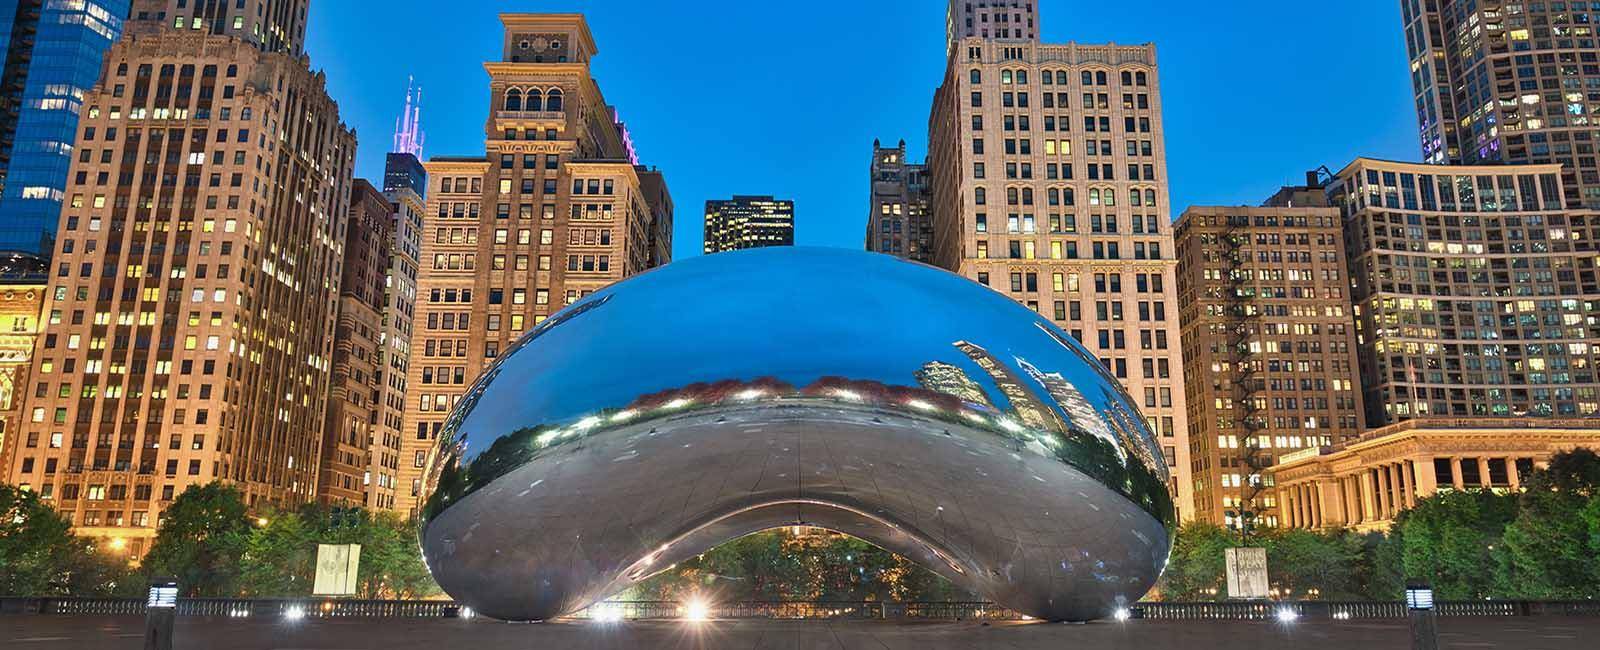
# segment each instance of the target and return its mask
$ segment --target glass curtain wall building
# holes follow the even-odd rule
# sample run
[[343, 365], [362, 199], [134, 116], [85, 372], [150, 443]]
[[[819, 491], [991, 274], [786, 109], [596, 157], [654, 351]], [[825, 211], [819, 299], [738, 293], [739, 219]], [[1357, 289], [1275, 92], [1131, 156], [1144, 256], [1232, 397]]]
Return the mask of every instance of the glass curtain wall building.
[[0, 84], [0, 250], [49, 255], [63, 199], [83, 95], [96, 83], [105, 51], [119, 36], [130, 8], [130, 0], [0, 0], [0, 49], [5, 52], [3, 80]]

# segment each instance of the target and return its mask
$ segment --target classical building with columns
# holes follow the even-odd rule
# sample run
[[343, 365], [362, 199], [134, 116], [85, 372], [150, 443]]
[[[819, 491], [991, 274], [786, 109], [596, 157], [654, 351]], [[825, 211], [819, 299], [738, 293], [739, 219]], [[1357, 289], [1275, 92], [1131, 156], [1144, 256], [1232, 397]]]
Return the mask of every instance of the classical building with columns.
[[1418, 499], [1447, 490], [1475, 489], [1520, 490], [1524, 478], [1536, 468], [1543, 467], [1554, 453], [1579, 447], [1600, 447], [1600, 419], [1415, 419], [1371, 430], [1355, 441], [1334, 447], [1310, 448], [1281, 456], [1279, 463], [1269, 470], [1268, 484], [1275, 486], [1283, 527], [1320, 529], [1346, 527], [1363, 532], [1386, 531], [1398, 513], [1415, 505]]

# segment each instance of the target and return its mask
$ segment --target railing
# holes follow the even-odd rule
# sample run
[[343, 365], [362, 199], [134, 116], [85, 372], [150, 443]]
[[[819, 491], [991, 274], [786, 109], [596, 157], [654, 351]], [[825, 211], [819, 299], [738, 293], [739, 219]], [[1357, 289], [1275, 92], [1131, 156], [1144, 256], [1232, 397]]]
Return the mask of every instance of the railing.
[[[962, 620], [993, 621], [1027, 620], [1019, 612], [986, 602], [783, 601], [745, 601], [710, 604], [706, 616], [715, 619], [759, 619]], [[308, 598], [292, 599], [243, 599], [193, 598], [178, 600], [177, 615], [201, 617], [336, 618], [377, 618], [400, 619], [459, 618], [470, 616], [470, 610], [450, 601], [393, 601]], [[1239, 620], [1276, 620], [1292, 613], [1293, 619], [1332, 621], [1390, 619], [1403, 619], [1408, 615], [1404, 604], [1396, 601], [1297, 601], [1293, 602], [1143, 602], [1127, 608], [1127, 618], [1170, 621]], [[145, 599], [99, 598], [22, 598], [0, 597], [0, 615], [19, 614], [73, 616], [142, 616], [145, 612]], [[1600, 616], [1600, 600], [1579, 601], [1473, 601], [1441, 602], [1436, 611], [1444, 617]], [[576, 613], [571, 618], [603, 620], [679, 619], [686, 616], [684, 604], [674, 601], [606, 601]]]

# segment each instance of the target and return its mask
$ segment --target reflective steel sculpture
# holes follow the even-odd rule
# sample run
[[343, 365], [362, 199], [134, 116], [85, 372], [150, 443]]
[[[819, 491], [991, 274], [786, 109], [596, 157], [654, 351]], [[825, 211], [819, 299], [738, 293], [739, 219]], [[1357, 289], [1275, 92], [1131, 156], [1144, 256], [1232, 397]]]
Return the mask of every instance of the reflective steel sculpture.
[[438, 460], [429, 471], [437, 489], [425, 506], [423, 544], [428, 564], [443, 589], [480, 613], [503, 619], [542, 620], [573, 612], [734, 537], [779, 526], [810, 525], [848, 533], [915, 560], [971, 591], [1037, 618], [1075, 620], [1097, 618], [1144, 595], [1166, 563], [1174, 521], [1166, 468], [1150, 430], [1118, 383], [1084, 349], [1044, 318], [999, 293], [939, 269], [877, 254], [833, 249], [771, 248], [686, 259], [596, 292], [538, 325], [503, 355], [465, 395], [445, 426]]

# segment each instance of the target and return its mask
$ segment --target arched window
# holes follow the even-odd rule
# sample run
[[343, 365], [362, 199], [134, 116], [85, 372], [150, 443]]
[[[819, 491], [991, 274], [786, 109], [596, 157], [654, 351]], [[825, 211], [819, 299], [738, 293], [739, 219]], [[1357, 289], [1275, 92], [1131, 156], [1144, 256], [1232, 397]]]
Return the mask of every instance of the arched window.
[[1052, 85], [1054, 77], [1052, 72], [1047, 70], [1042, 72], [1041, 77], [1041, 83], [1044, 85]]
[[526, 109], [530, 111], [542, 111], [543, 97], [540, 91], [536, 89], [531, 89], [527, 95]]
[[1051, 206], [1060, 206], [1060, 192], [1059, 188], [1047, 188], [1047, 204]]
[[1012, 187], [1006, 188], [1007, 198], [1007, 205], [1015, 206], [1020, 204], [1018, 188]]
[[1142, 197], [1141, 192], [1137, 189], [1130, 189], [1129, 192], [1130, 205], [1133, 206], [1138, 207], [1142, 206]]
[[1147, 76], [1146, 72], [1140, 71], [1135, 74], [1136, 81], [1136, 85], [1141, 86], [1147, 86]]
[[1098, 71], [1095, 73], [1096, 79], [1096, 85], [1108, 85], [1107, 77], [1107, 73], [1104, 71]]
[[1034, 204], [1034, 196], [1032, 188], [1022, 188], [1022, 204], [1026, 206], [1030, 206]]
[[1012, 84], [1014, 80], [1013, 76], [1013, 72], [1010, 70], [1001, 70], [1001, 83], [1007, 85]]
[[1145, 205], [1148, 207], [1156, 207], [1156, 193], [1154, 189], [1145, 189]]
[[1121, 83], [1124, 85], [1133, 85], [1133, 79], [1131, 71], [1122, 71], [1120, 76], [1121, 78]]
[[986, 205], [986, 192], [985, 188], [980, 187], [974, 189], [974, 199], [976, 205]]
[[563, 95], [561, 89], [552, 89], [547, 93], [546, 110], [551, 111], [562, 111], [562, 99]]
[[1093, 81], [1093, 73], [1090, 71], [1083, 71], [1081, 74], [1082, 79], [1081, 80], [1082, 85], [1087, 86], [1092, 86], [1094, 82]]
[[1061, 70], [1056, 72], [1056, 81], [1057, 85], [1068, 85], [1068, 74], [1065, 70]]
[[1067, 206], [1071, 206], [1075, 205], [1075, 197], [1073, 188], [1063, 188], [1063, 205]]
[[981, 71], [978, 69], [972, 69], [969, 76], [971, 84], [981, 84]]
[[1016, 83], [1024, 85], [1028, 83], [1028, 76], [1026, 70], [1017, 70], [1016, 73]]
[[508, 111], [522, 111], [522, 94], [520, 90], [516, 88], [512, 88], [506, 91], [503, 110]]
[[1089, 191], [1089, 204], [1092, 206], [1097, 206], [1101, 204], [1101, 199], [1100, 190], [1097, 188], [1091, 188]]
[[1103, 204], [1106, 206], [1116, 206], [1115, 199], [1116, 195], [1113, 189], [1107, 188], [1102, 194]]

